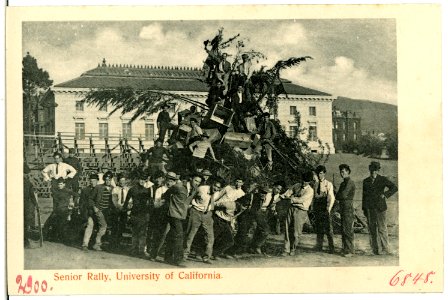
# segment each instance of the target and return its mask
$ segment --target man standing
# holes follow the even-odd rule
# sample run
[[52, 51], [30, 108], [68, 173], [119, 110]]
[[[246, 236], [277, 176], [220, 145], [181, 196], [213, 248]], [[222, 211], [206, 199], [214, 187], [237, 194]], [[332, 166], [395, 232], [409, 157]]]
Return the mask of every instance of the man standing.
[[205, 252], [202, 258], [204, 263], [211, 263], [210, 260], [213, 250], [214, 239], [212, 211], [214, 206], [213, 201], [214, 201], [213, 197], [221, 190], [221, 183], [217, 181], [210, 185], [205, 185], [199, 186], [197, 196], [193, 198], [188, 221], [186, 236], [186, 245], [184, 253], [184, 258], [188, 257], [195, 236], [199, 228], [202, 227], [205, 233], [205, 241], [206, 247]]
[[[58, 185], [57, 179], [61, 178], [65, 180], [68, 178], [72, 179], [77, 173], [76, 169], [70, 165], [63, 162], [63, 158], [61, 153], [55, 152], [53, 156], [55, 163], [49, 165], [44, 168], [42, 172], [43, 177], [45, 182], [51, 182], [52, 191], [53, 190], [57, 189]], [[65, 187], [65, 182], [64, 185]]]
[[74, 205], [77, 200], [78, 194], [73, 192], [71, 189], [66, 188], [65, 181], [62, 177], [60, 177], [54, 181], [58, 182], [57, 183], [57, 189], [53, 190], [53, 210], [46, 222], [43, 229], [44, 235], [47, 240], [51, 241], [60, 242], [64, 242], [68, 240], [65, 232], [65, 228], [70, 218], [70, 215], [74, 207]]
[[145, 254], [146, 238], [147, 229], [149, 220], [150, 206], [152, 206], [151, 195], [149, 189], [144, 187], [147, 177], [145, 174], [140, 174], [138, 184], [132, 187], [127, 194], [125, 201], [123, 205], [123, 210], [126, 211], [129, 204], [130, 199], [132, 199], [131, 218], [130, 222], [132, 226], [132, 250], [133, 254], [139, 256], [144, 257]]
[[35, 197], [33, 184], [31, 182], [29, 178], [30, 169], [26, 163], [24, 163], [24, 179], [23, 177], [24, 183], [24, 248], [30, 248], [29, 236], [30, 228], [35, 225], [35, 210], [38, 204]]
[[98, 183], [98, 179], [99, 179], [97, 174], [91, 174], [89, 177], [89, 185], [81, 190], [81, 194], [79, 204], [80, 211], [81, 217], [87, 224], [85, 229], [84, 234], [82, 245], [82, 251], [88, 251], [88, 247], [93, 230], [94, 226], [94, 222], [98, 220], [94, 211], [92, 204], [94, 200], [94, 196], [95, 188]]
[[[295, 185], [285, 193], [282, 197], [290, 198], [291, 204], [285, 222], [285, 232], [284, 251], [282, 256], [293, 255], [295, 254], [301, 240], [303, 226], [306, 222], [308, 217], [308, 210], [312, 202], [314, 194], [313, 188], [309, 185], [313, 180], [313, 171], [308, 171], [303, 176], [303, 185]], [[293, 235], [294, 239], [292, 243], [290, 237], [290, 226], [293, 225]]]
[[267, 194], [271, 191], [266, 187], [262, 187], [258, 189], [259, 196], [253, 198], [259, 200], [253, 202], [251, 209], [254, 216], [254, 219], [257, 225], [254, 233], [251, 247], [252, 251], [258, 254], [263, 254], [262, 248], [266, 242], [269, 234], [268, 213], [268, 208], [272, 199], [273, 198], [267, 198]]
[[280, 217], [279, 217], [276, 204], [281, 200], [280, 194], [285, 184], [282, 182], [275, 182], [271, 192], [268, 192], [266, 196], [266, 202], [269, 203], [268, 208], [268, 222], [270, 226], [271, 230], [271, 232], [275, 232], [278, 236], [279, 235], [281, 234], [280, 225]]
[[333, 254], [335, 250], [334, 245], [334, 239], [331, 215], [331, 211], [335, 200], [333, 184], [326, 179], [325, 180], [326, 170], [324, 165], [320, 165], [316, 168], [316, 172], [318, 179], [314, 186], [314, 199], [313, 206], [316, 218], [315, 219], [315, 224], [317, 236], [317, 241], [315, 249], [322, 252], [324, 236], [325, 234], [327, 236], [329, 248], [329, 253]]
[[343, 178], [343, 182], [342, 182], [338, 191], [336, 195], [336, 199], [339, 203], [340, 212], [341, 218], [342, 232], [343, 256], [347, 257], [351, 257], [354, 253], [354, 231], [353, 227], [354, 219], [354, 213], [353, 200], [355, 193], [356, 188], [355, 183], [351, 180], [350, 175], [351, 171], [349, 166], [346, 164], [341, 164], [339, 167], [341, 177]]
[[387, 254], [392, 254], [389, 246], [386, 219], [386, 214], [387, 208], [386, 199], [395, 194], [398, 190], [395, 184], [385, 177], [378, 174], [381, 167], [379, 162], [373, 161], [369, 166], [370, 176], [363, 181], [363, 186], [362, 207], [364, 214], [367, 218], [370, 236], [370, 243], [372, 248], [373, 254], [378, 255], [383, 254], [380, 252], [380, 248]]
[[172, 129], [176, 127], [175, 125], [171, 124], [171, 118], [168, 111], [169, 107], [169, 105], [165, 104], [161, 106], [162, 110], [159, 114], [157, 118], [157, 125], [159, 132], [159, 138], [158, 138], [162, 143], [163, 144], [167, 130]]
[[270, 120], [270, 115], [268, 112], [264, 112], [266, 113], [263, 113], [263, 121], [260, 125], [258, 129], [258, 133], [259, 132], [261, 136], [261, 140], [260, 141], [262, 145], [266, 152], [268, 162], [267, 166], [269, 170], [272, 170], [273, 163], [272, 156], [272, 150], [273, 140], [275, 137], [277, 133], [275, 126]]
[[101, 244], [102, 246], [102, 238], [105, 234], [107, 230], [107, 219], [109, 218], [110, 210], [113, 206], [112, 201], [112, 190], [113, 188], [111, 184], [112, 178], [110, 174], [106, 173], [103, 178], [104, 180], [104, 184], [100, 184], [96, 186], [94, 190], [94, 194], [92, 198], [91, 206], [95, 215], [95, 217], [99, 226], [97, 234], [95, 243], [93, 247], [94, 251], [102, 251]]
[[114, 187], [112, 191], [112, 200], [114, 208], [110, 219], [112, 223], [112, 232], [113, 240], [112, 244], [116, 247], [120, 245], [122, 234], [125, 228], [127, 221], [127, 212], [123, 208], [125, 200], [129, 190], [128, 181], [124, 174], [117, 175], [118, 182], [118, 186]]
[[77, 193], [79, 189], [79, 175], [81, 174], [82, 170], [82, 166], [80, 161], [76, 156], [75, 158], [76, 151], [74, 148], [70, 148], [69, 151], [68, 155], [69, 156], [64, 159], [64, 163], [65, 163], [72, 166], [76, 171], [76, 173], [74, 177], [70, 180], [71, 182], [70, 184], [73, 191]]
[[155, 141], [155, 146], [148, 149], [145, 154], [145, 159], [144, 157], [145, 162], [149, 167], [150, 173], [153, 174], [158, 171], [162, 171], [162, 172], [166, 173], [165, 166], [166, 162], [164, 160], [164, 156], [167, 157], [169, 156], [169, 153], [167, 149], [163, 147], [163, 140], [159, 139]]
[[176, 173], [168, 172], [166, 178], [168, 189], [163, 197], [168, 201], [168, 221], [170, 228], [166, 238], [165, 260], [167, 263], [182, 267], [183, 255], [183, 244], [184, 236], [182, 221], [186, 219], [189, 204], [188, 197], [188, 192], [185, 186], [180, 182], [178, 182]]

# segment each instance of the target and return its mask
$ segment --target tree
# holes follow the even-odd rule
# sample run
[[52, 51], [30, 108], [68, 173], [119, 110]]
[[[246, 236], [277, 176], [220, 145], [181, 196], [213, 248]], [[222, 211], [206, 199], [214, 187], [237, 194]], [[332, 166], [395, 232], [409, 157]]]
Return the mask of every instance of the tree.
[[53, 83], [47, 71], [40, 68], [39, 67], [36, 59], [27, 52], [27, 54], [22, 61], [22, 78], [23, 100], [23, 127], [25, 132], [30, 133], [38, 133], [38, 128], [34, 129], [34, 125], [38, 119], [39, 99]]
[[[252, 50], [246, 51], [243, 39], [238, 40], [239, 34], [223, 42], [223, 29], [221, 28], [213, 39], [204, 42], [205, 50], [208, 56], [205, 61], [202, 81], [209, 85], [209, 96], [207, 105], [193, 101], [183, 96], [170, 93], [151, 90], [137, 90], [130, 87], [125, 87], [110, 89], [95, 89], [87, 93], [84, 100], [87, 104], [97, 106], [110, 105], [114, 107], [110, 114], [117, 112], [133, 114], [132, 121], [140, 117], [158, 112], [163, 105], [174, 100], [183, 101], [197, 105], [207, 110], [213, 107], [215, 103], [225, 103], [230, 101], [230, 95], [242, 86], [247, 100], [250, 105], [246, 104], [246, 111], [241, 112], [240, 118], [248, 115], [255, 116], [258, 124], [265, 109], [269, 110], [272, 114], [276, 115], [279, 94], [286, 94], [280, 75], [281, 71], [287, 68], [293, 67], [312, 58], [308, 56], [298, 57], [292, 57], [286, 60], [279, 60], [270, 70], [263, 67], [253, 72], [251, 76], [245, 76], [237, 69], [248, 60], [257, 60], [265, 58], [262, 53]], [[250, 181], [255, 181], [261, 184], [271, 183], [275, 180], [288, 182], [300, 180], [302, 172], [314, 168], [325, 156], [311, 153], [307, 143], [295, 137], [289, 137], [276, 119], [273, 123], [277, 129], [277, 135], [273, 142], [274, 150], [274, 168], [270, 171], [263, 160], [246, 160], [241, 153], [235, 152], [230, 146], [224, 143], [219, 143], [214, 146], [216, 156], [229, 167], [224, 169], [215, 164], [217, 173], [221, 173], [229, 180], [238, 176], [242, 176]], [[234, 41], [236, 45], [237, 52], [232, 63], [227, 62], [225, 53], [220, 51], [230, 46]], [[225, 63], [230, 67], [226, 74], [231, 78], [226, 78], [220, 68]], [[226, 93], [220, 89], [223, 82], [228, 82], [225, 86]], [[234, 126], [234, 131], [243, 132], [241, 128]], [[225, 133], [225, 129], [220, 128], [221, 134]], [[298, 128], [300, 128], [300, 118], [298, 118]], [[326, 146], [322, 144], [323, 151]]]

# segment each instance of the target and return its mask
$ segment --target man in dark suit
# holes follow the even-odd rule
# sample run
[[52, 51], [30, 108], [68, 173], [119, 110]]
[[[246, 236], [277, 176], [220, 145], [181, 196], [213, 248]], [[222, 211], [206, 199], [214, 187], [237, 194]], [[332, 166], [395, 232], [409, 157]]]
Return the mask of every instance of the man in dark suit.
[[388, 236], [386, 220], [386, 212], [387, 208], [386, 199], [396, 193], [398, 189], [395, 184], [385, 177], [378, 174], [381, 167], [379, 162], [374, 161], [373, 160], [369, 166], [370, 176], [363, 181], [363, 186], [362, 207], [364, 214], [367, 218], [370, 236], [370, 243], [372, 248], [373, 254], [380, 255], [380, 245], [385, 254], [391, 254], [388, 240]]
[[170, 106], [168, 104], [164, 104], [162, 107], [162, 111], [158, 114], [157, 120], [157, 124], [159, 132], [159, 137], [158, 139], [163, 142], [161, 143], [163, 144], [167, 130], [171, 130], [176, 128], [175, 124], [171, 124], [171, 118], [168, 111]]

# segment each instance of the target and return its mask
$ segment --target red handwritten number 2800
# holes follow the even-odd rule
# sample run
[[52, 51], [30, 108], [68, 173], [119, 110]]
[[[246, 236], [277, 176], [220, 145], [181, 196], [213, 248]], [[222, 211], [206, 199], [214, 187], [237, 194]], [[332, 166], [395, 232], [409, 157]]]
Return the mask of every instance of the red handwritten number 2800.
[[26, 281], [22, 281], [22, 275], [17, 275], [16, 280], [17, 285], [18, 283], [18, 293], [26, 294], [30, 294], [32, 291], [37, 294], [39, 291], [46, 292], [47, 290], [47, 284], [46, 280], [44, 280], [40, 283], [37, 279], [33, 284], [33, 280], [31, 274]]
[[431, 271], [425, 274], [426, 273], [404, 273], [404, 270], [399, 270], [390, 280], [389, 282], [390, 286], [395, 286], [399, 283], [402, 287], [403, 286], [408, 283], [409, 284], [413, 284], [415, 285], [420, 281], [425, 284], [430, 283], [431, 285], [432, 281], [430, 278], [431, 276], [437, 274], [433, 271]]

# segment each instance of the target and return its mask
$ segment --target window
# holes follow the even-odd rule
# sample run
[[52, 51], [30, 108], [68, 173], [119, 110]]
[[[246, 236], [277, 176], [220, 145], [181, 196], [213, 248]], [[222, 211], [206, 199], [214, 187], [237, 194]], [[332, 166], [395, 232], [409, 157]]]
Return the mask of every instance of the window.
[[102, 111], [107, 112], [107, 104], [106, 104], [104, 105], [103, 105], [99, 107], [99, 111]]
[[81, 140], [85, 138], [85, 124], [83, 123], [75, 123], [75, 135], [76, 139]]
[[356, 142], [357, 138], [357, 134], [355, 133], [353, 137], [353, 138]]
[[335, 122], [335, 129], [338, 129], [338, 122]]
[[154, 139], [154, 124], [145, 124], [145, 139], [148, 141], [153, 141]]
[[310, 106], [309, 109], [309, 115], [312, 116], [316, 116], [316, 107], [314, 106]]
[[108, 123], [100, 123], [99, 126], [99, 138], [107, 138], [108, 136]]
[[297, 113], [297, 107], [295, 106], [290, 106], [290, 115], [294, 115], [294, 117]]
[[357, 126], [356, 122], [353, 123], [353, 127], [356, 131]]
[[298, 130], [298, 126], [290, 126], [289, 129], [289, 135], [291, 138], [295, 138], [297, 136]]
[[310, 123], [308, 130], [308, 139], [311, 141], [317, 141], [317, 124], [315, 123]]
[[346, 133], [342, 134], [342, 140], [345, 141], [346, 141], [346, 135], [345, 134]]
[[122, 132], [123, 138], [130, 139], [132, 138], [132, 124], [130, 123], [123, 123], [122, 126]]
[[84, 101], [76, 101], [76, 111], [84, 111]]
[[342, 124], [342, 129], [345, 130], [346, 126], [344, 125], [346, 125], [344, 121]]

